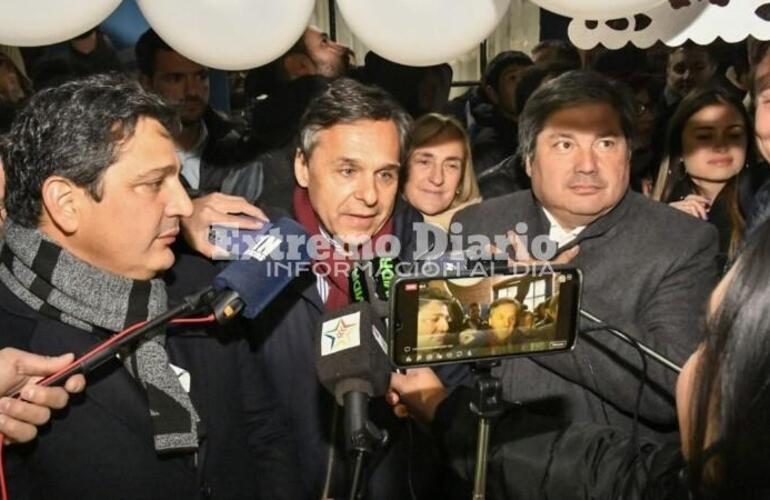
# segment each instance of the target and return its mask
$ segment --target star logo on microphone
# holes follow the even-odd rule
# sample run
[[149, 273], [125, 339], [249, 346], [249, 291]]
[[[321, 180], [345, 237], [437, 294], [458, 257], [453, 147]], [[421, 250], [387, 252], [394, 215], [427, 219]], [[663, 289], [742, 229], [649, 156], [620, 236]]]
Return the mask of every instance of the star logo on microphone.
[[360, 345], [360, 313], [357, 312], [324, 322], [322, 326], [322, 356], [337, 352]]
[[330, 348], [333, 349], [338, 340], [344, 342], [346, 333], [353, 325], [345, 324], [344, 320], [338, 320], [336, 327], [332, 330], [323, 334], [329, 339], [331, 343]]

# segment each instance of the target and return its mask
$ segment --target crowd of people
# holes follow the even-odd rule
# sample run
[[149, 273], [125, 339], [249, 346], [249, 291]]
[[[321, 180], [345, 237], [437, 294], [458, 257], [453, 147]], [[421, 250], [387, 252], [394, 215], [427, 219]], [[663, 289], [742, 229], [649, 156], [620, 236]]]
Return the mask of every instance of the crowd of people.
[[[242, 114], [211, 106], [210, 69], [176, 52], [150, 29], [139, 38], [131, 65], [119, 60], [106, 35], [93, 29], [55, 53], [26, 61], [17, 49], [0, 52], [0, 396], [0, 433], [4, 438], [4, 473], [11, 498], [244, 498], [297, 499], [340, 498], [349, 494], [354, 463], [347, 457], [342, 412], [316, 376], [316, 335], [325, 314], [351, 304], [350, 264], [361, 245], [398, 241], [398, 261], [419, 262], [423, 222], [433, 224], [463, 251], [483, 238], [512, 264], [553, 263], [578, 267], [583, 275], [581, 306], [604, 323], [582, 320], [577, 345], [568, 354], [507, 358], [494, 370], [510, 407], [493, 428], [488, 494], [494, 498], [762, 498], [770, 494], [765, 466], [770, 454], [766, 417], [770, 409], [770, 258], [770, 43], [751, 40], [740, 44], [684, 45], [663, 53], [632, 48], [581, 53], [565, 41], [543, 41], [530, 54], [508, 50], [490, 59], [480, 83], [450, 101], [452, 74], [449, 64], [414, 69], [369, 53], [359, 66], [352, 51], [311, 25], [285, 55], [242, 76]], [[453, 364], [392, 374], [390, 392], [371, 401], [370, 417], [391, 439], [366, 464], [361, 491], [365, 499], [470, 497], [475, 447], [475, 416], [469, 408], [474, 375], [467, 365]], [[91, 373], [71, 377], [61, 388], [34, 385], [107, 337], [166, 311], [211, 282], [221, 267], [208, 232], [214, 223], [255, 230], [284, 215], [294, 218], [312, 238], [329, 242], [333, 251], [320, 255], [254, 319], [238, 318], [227, 325], [186, 323], [158, 329]], [[440, 348], [453, 332], [458, 342], [505, 346], [531, 330], [554, 328], [558, 293], [529, 310], [515, 297], [497, 297], [488, 304], [470, 303], [453, 316], [451, 296], [436, 288], [420, 300], [422, 346]], [[643, 370], [635, 347], [600, 331], [611, 324], [683, 367], [681, 375], [650, 361]]]

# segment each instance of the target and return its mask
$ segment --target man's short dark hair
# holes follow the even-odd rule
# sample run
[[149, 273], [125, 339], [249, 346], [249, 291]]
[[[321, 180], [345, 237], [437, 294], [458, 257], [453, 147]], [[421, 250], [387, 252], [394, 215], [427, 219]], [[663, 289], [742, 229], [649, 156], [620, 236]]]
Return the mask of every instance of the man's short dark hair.
[[670, 61], [671, 57], [679, 51], [700, 52], [704, 54], [711, 63], [715, 66], [719, 66], [719, 61], [716, 56], [716, 55], [710, 46], [700, 45], [690, 40], [688, 40], [681, 45], [674, 47], [670, 47], [668, 50], [668, 57], [667, 62]]
[[166, 42], [162, 40], [156, 32], [151, 28], [144, 32], [135, 44], [135, 53], [137, 65], [139, 72], [143, 75], [151, 78], [154, 74], [155, 70], [155, 65], [157, 52], [161, 50], [170, 51], [175, 51]]
[[485, 70], [483, 79], [485, 84], [492, 86], [496, 92], [499, 92], [499, 80], [504, 70], [510, 66], [528, 67], [533, 65], [532, 59], [526, 54], [520, 51], [505, 51], [496, 55], [488, 64]]
[[450, 293], [441, 289], [433, 287], [427, 287], [419, 291], [419, 299], [418, 301], [419, 309], [435, 301], [441, 302], [448, 306], [452, 303], [454, 299]]
[[177, 115], [161, 98], [143, 89], [137, 82], [119, 74], [100, 74], [73, 81], [37, 93], [16, 117], [6, 139], [0, 145], [6, 177], [6, 205], [8, 217], [15, 222], [26, 227], [37, 227], [42, 213], [42, 185], [49, 176], [57, 175], [69, 179], [77, 185], [85, 187], [97, 202], [101, 199], [101, 179], [106, 169], [117, 161], [121, 146], [132, 137], [139, 117], [157, 119], [172, 135], [179, 127]]
[[518, 82], [515, 93], [517, 113], [521, 112], [524, 106], [533, 93], [542, 85], [544, 81], [557, 77], [567, 72], [579, 69], [578, 67], [561, 61], [557, 61], [552, 63], [539, 64], [529, 67], [523, 71], [519, 76]]
[[531, 160], [535, 151], [537, 137], [544, 127], [545, 123], [552, 114], [563, 109], [590, 104], [607, 104], [618, 114], [623, 133], [630, 145], [634, 136], [634, 125], [635, 113], [632, 96], [625, 85], [589, 70], [578, 70], [568, 72], [544, 84], [535, 91], [526, 103], [519, 117], [519, 150], [522, 158]]
[[578, 51], [576, 47], [570, 43], [564, 40], [552, 39], [548, 39], [540, 42], [531, 50], [533, 54], [541, 50], [552, 49], [556, 51], [556, 60], [566, 63], [573, 64], [580, 66], [582, 62]]
[[339, 78], [331, 83], [326, 90], [311, 101], [300, 123], [300, 147], [305, 157], [309, 159], [317, 143], [319, 132], [338, 124], [349, 124], [360, 120], [393, 121], [398, 132], [400, 151], [400, 160], [403, 165], [408, 149], [408, 138], [411, 125], [411, 118], [395, 100], [386, 92], [378, 87], [365, 85], [349, 78]]

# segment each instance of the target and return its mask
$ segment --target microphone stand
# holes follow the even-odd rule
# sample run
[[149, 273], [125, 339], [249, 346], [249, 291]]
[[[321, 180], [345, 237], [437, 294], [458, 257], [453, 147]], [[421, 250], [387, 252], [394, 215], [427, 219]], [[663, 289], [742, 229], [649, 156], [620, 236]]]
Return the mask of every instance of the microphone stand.
[[[344, 409], [344, 427], [347, 451], [351, 455], [355, 455], [355, 461], [351, 485], [350, 500], [362, 499], [363, 491], [361, 480], [365, 458], [372, 454], [376, 448], [384, 448], [390, 439], [387, 431], [378, 429], [368, 418], [368, 410], [369, 394], [359, 391], [349, 391], [343, 395]], [[389, 314], [389, 302], [378, 298], [376, 283], [372, 275], [358, 268], [356, 277], [351, 285], [351, 290], [358, 286], [365, 289], [368, 295], [368, 302], [376, 316], [386, 321]], [[355, 283], [361, 279], [363, 274], [363, 284]]]
[[362, 497], [363, 491], [361, 487], [361, 481], [365, 459], [377, 449], [386, 446], [389, 439], [388, 431], [379, 429], [368, 419], [368, 409], [369, 395], [361, 391], [349, 391], [343, 395], [344, 407], [344, 426], [346, 445], [348, 453], [355, 456], [355, 463], [351, 485], [350, 500], [355, 500]]
[[502, 385], [500, 379], [492, 375], [492, 368], [499, 365], [499, 361], [493, 360], [491, 361], [479, 361], [474, 365], [473, 370], [477, 377], [470, 406], [471, 411], [479, 416], [478, 434], [474, 480], [473, 500], [484, 500], [486, 493], [487, 464], [490, 433], [492, 420], [496, 418], [503, 413], [502, 402]]

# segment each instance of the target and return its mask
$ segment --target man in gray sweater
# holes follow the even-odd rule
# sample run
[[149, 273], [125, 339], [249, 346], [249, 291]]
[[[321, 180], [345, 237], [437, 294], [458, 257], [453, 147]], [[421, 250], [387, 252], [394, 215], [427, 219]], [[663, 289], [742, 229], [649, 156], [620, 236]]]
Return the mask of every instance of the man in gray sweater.
[[[500, 236], [512, 233], [516, 243], [506, 249], [514, 259], [568, 260], [583, 271], [582, 308], [605, 322], [633, 336], [680, 365], [694, 350], [702, 336], [701, 321], [706, 299], [716, 281], [717, 234], [713, 227], [659, 203], [653, 202], [628, 189], [634, 114], [631, 99], [620, 86], [593, 72], [573, 71], [543, 85], [528, 101], [519, 120], [520, 147], [533, 188], [472, 206], [458, 213], [453, 222], [462, 224], [463, 238], [479, 234], [498, 242]], [[630, 426], [635, 410], [642, 363], [636, 350], [603, 330], [582, 333], [572, 354], [508, 360], [501, 367], [505, 400], [544, 403], [552, 412], [573, 421], [592, 421], [623, 426]], [[643, 435], [664, 435], [676, 430], [674, 395], [676, 374], [649, 360], [644, 395], [639, 406], [639, 419]], [[583, 320], [581, 330], [597, 325]]]

